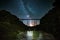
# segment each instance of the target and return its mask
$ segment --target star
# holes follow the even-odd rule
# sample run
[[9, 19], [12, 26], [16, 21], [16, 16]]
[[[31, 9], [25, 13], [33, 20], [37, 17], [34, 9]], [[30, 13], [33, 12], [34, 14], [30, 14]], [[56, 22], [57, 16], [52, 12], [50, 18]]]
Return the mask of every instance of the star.
[[28, 19], [30, 16], [31, 15], [27, 15]]

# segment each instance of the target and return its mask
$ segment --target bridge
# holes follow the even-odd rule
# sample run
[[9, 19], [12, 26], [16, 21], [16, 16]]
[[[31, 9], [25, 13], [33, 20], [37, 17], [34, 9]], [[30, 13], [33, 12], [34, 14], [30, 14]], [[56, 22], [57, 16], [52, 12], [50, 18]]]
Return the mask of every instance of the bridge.
[[34, 26], [41, 24], [40, 23], [40, 19], [21, 19], [19, 20], [23, 21], [24, 24], [31, 27]]

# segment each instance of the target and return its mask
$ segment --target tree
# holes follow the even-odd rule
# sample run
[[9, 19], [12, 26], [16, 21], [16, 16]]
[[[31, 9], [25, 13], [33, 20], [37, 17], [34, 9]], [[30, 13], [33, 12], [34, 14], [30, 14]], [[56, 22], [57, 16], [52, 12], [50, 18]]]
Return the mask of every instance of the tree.
[[55, 36], [56, 40], [60, 40], [60, 36], [59, 38], [60, 34], [60, 26], [59, 28], [60, 24], [60, 4], [59, 6], [60, 1], [56, 0], [55, 1], [53, 5], [55, 7], [47, 13], [41, 20], [40, 27], [42, 27], [42, 31], [43, 30], [52, 34]]
[[13, 16], [10, 12], [3, 10], [1, 10], [0, 13], [0, 39], [3, 40], [16, 40], [16, 36], [19, 32], [17, 31], [24, 31], [25, 30], [25, 26], [21, 21], [20, 19], [19, 21], [19, 17], [18, 19], [14, 14]]

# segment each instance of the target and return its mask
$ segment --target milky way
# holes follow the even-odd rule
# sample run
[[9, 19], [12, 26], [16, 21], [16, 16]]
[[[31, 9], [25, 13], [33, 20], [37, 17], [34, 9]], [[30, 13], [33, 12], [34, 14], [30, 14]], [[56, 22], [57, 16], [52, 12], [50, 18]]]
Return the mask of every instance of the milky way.
[[[29, 16], [33, 19], [39, 19], [45, 15], [52, 7], [52, 3], [54, 3], [50, 0], [51, 1], [47, 0], [42, 0], [39, 2], [38, 3], [39, 0], [32, 0], [26, 1], [28, 0], [20, 0], [21, 6], [20, 8], [22, 7], [23, 10], [22, 11], [24, 12], [25, 16], [25, 18], [27, 18], [28, 20], [27, 15], [31, 15]], [[22, 17], [23, 18], [24, 20], [24, 17]], [[41, 2], [41, 3], [40, 4], [40, 2]], [[46, 4], [46, 2], [47, 2], [47, 3]], [[20, 9], [20, 10], [21, 10], [22, 9]]]
[[53, 5], [52, 7], [53, 0], [0, 0], [0, 10], [4, 9], [9, 11], [13, 14], [20, 18], [25, 19], [23, 18], [27, 18], [27, 15], [30, 15], [31, 18], [36, 18], [34, 19], [39, 18], [40, 19], [42, 17], [51, 9], [52, 9]]

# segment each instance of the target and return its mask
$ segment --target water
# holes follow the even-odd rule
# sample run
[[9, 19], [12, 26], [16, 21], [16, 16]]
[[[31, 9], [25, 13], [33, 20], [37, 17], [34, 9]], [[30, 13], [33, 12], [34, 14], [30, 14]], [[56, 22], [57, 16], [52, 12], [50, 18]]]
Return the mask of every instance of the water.
[[54, 39], [53, 35], [40, 31], [27, 31], [23, 32], [19, 32], [19, 34], [17, 36], [18, 39], [16, 40], [54, 40]]

